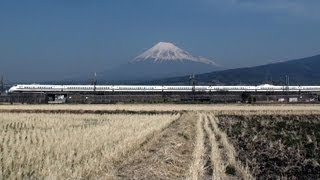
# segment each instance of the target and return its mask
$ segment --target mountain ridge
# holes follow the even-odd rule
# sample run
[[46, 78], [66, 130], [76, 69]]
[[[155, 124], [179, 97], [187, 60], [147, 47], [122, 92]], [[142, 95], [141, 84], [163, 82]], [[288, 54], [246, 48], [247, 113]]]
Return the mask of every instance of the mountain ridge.
[[138, 62], [152, 60], [155, 62], [177, 61], [190, 61], [202, 63], [210, 65], [217, 65], [216, 63], [209, 59], [204, 57], [199, 56], [195, 56], [188, 52], [176, 46], [172, 43], [168, 42], [160, 42], [155, 45], [138, 56], [131, 61], [132, 62]]
[[107, 81], [142, 81], [153, 80], [162, 78], [166, 78], [176, 76], [180, 76], [192, 74], [209, 72], [222, 68], [214, 62], [206, 58], [199, 56], [195, 56], [188, 52], [178, 47], [171, 43], [167, 42], [160, 42], [155, 45], [127, 63], [119, 66], [113, 69], [111, 69], [102, 73], [100, 80]]
[[[320, 66], [320, 55], [316, 55], [314, 56], [286, 61], [277, 62], [258, 66], [238, 68], [199, 74], [196, 77], [198, 84], [206, 84], [237, 85], [241, 84], [252, 85], [256, 85], [265, 83], [278, 84], [285, 84], [285, 76], [290, 76], [290, 83], [293, 85], [320, 85], [320, 71], [318, 70]], [[178, 76], [180, 77], [175, 77], [156, 80], [147, 83], [160, 84], [189, 84], [189, 76]]]

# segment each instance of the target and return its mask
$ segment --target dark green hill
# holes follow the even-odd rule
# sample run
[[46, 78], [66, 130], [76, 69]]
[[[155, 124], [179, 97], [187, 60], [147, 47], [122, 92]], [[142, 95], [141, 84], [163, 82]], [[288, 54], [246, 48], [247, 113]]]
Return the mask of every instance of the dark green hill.
[[[290, 85], [320, 85], [320, 55], [294, 60], [283, 62], [264, 65], [252, 67], [245, 68], [241, 68], [219, 71], [209, 73], [201, 74], [196, 75], [196, 79], [199, 84], [208, 84], [231, 85], [237, 85], [242, 84], [253, 85], [265, 83], [281, 84], [285, 84], [285, 77], [287, 74], [290, 78]], [[181, 77], [168, 78], [149, 82], [146, 84], [189, 84], [189, 76], [185, 76]]]

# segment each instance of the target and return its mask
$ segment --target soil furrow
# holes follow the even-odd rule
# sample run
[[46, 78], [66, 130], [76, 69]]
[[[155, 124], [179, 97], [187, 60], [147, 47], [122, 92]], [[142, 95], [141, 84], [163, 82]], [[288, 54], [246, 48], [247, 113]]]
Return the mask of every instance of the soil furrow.
[[219, 147], [215, 135], [212, 130], [209, 126], [209, 121], [207, 115], [204, 117], [205, 119], [204, 127], [207, 133], [209, 140], [209, 146], [211, 147], [210, 156], [209, 156], [211, 163], [211, 167], [213, 171], [212, 174], [212, 179], [225, 179], [224, 167], [223, 164]]
[[189, 175], [188, 171], [192, 160], [192, 155], [194, 147], [195, 135], [195, 126], [196, 114], [183, 114], [181, 118], [172, 123], [171, 125], [148, 142], [130, 157], [129, 157], [115, 167], [116, 171], [116, 178], [121, 179], [186, 179]]
[[224, 161], [224, 168], [226, 173], [228, 174], [229, 178], [236, 179], [242, 178], [243, 179], [253, 179], [252, 175], [251, 174], [248, 169], [249, 168], [244, 168], [240, 162], [236, 160], [236, 152], [234, 147], [230, 144], [226, 134], [222, 131], [220, 129], [217, 124], [217, 119], [214, 115], [210, 115], [209, 118], [213, 129], [213, 133], [214, 133], [218, 140], [217, 142], [221, 148], [221, 157]]
[[190, 165], [189, 179], [195, 180], [199, 179], [203, 179], [204, 175], [204, 169], [205, 161], [204, 163], [205, 157], [205, 143], [204, 145], [205, 140], [205, 136], [203, 128], [203, 118], [201, 114], [196, 114], [198, 115], [197, 119], [196, 134], [196, 142], [195, 147], [193, 153], [193, 160], [191, 166]]

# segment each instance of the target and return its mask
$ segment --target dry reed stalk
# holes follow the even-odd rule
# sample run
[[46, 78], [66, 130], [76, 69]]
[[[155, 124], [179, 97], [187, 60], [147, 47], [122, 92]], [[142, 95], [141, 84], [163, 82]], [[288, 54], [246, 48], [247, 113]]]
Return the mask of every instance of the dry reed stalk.
[[237, 161], [236, 158], [236, 153], [235, 148], [230, 144], [226, 134], [222, 131], [220, 129], [217, 124], [217, 117], [216, 119], [215, 115], [210, 115], [209, 118], [213, 128], [213, 133], [219, 136], [220, 137], [220, 141], [224, 148], [225, 152], [227, 156], [228, 163], [236, 169], [240, 174], [243, 179], [249, 180], [253, 179], [253, 177], [249, 171], [250, 170], [246, 167], [243, 167], [243, 166], [240, 161]]
[[221, 153], [218, 144], [219, 144], [217, 140], [216, 139], [215, 135], [211, 128], [209, 126], [209, 121], [207, 116], [204, 116], [205, 121], [204, 126], [205, 129], [209, 137], [211, 148], [210, 158], [211, 160], [211, 164], [213, 171], [212, 179], [215, 180], [219, 179], [224, 179], [226, 178], [226, 174], [224, 172], [225, 167], [224, 166], [221, 157]]
[[198, 119], [196, 129], [196, 141], [195, 148], [193, 154], [193, 161], [190, 168], [190, 179], [194, 180], [203, 179], [204, 175], [204, 167], [205, 153], [204, 138], [203, 123], [203, 119], [201, 114], [198, 114]]

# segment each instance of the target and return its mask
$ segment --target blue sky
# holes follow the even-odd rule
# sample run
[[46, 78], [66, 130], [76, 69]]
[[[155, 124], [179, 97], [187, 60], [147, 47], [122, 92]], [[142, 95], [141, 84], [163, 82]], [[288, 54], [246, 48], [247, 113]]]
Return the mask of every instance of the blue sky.
[[228, 68], [250, 66], [320, 54], [320, 0], [314, 0], [183, 0], [53, 0], [30, 0], [26, 1], [2, 0], [0, 6], [0, 73], [12, 80], [46, 80], [74, 77], [81, 75], [88, 76], [94, 72], [100, 72], [127, 62], [161, 40], [171, 42], [196, 55], [207, 57]]

